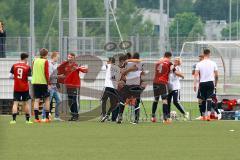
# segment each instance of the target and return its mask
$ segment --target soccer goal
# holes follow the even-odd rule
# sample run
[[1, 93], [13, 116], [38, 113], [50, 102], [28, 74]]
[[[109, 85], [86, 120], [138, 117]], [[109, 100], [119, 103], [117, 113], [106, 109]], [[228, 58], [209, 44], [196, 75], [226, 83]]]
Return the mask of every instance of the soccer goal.
[[[188, 67], [192, 66], [198, 62], [198, 55], [203, 52], [203, 49], [207, 48], [211, 50], [211, 59], [217, 63], [219, 71], [219, 82], [217, 88], [217, 94], [219, 95], [219, 99], [224, 98], [230, 98], [228, 99], [234, 98], [239, 99], [240, 97], [240, 41], [194, 41], [192, 42], [185, 42], [182, 47], [181, 54], [181, 56], [184, 62], [183, 61], [184, 66], [183, 69], [185, 69], [184, 72], [190, 72]], [[193, 84], [193, 78], [191, 75], [191, 79], [189, 76], [190, 81], [189, 83]]]

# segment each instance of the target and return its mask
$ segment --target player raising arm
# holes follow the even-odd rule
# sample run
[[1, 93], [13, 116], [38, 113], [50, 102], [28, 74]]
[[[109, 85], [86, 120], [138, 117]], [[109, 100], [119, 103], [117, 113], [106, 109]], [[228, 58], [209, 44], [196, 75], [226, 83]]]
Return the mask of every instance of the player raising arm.
[[[80, 72], [85, 73], [89, 72], [88, 71], [88, 69], [86, 67], [82, 66], [78, 66], [77, 62], [76, 61], [76, 55], [73, 53], [69, 53], [67, 59], [67, 61], [65, 61], [57, 68], [64, 68], [64, 73], [63, 71], [64, 77], [63, 82], [65, 85], [67, 90], [68, 100], [68, 105], [69, 105], [72, 117], [68, 120], [71, 121], [78, 121], [79, 119], [79, 107], [77, 98], [80, 94], [80, 90], [81, 82], [80, 75], [79, 77]], [[60, 72], [59, 73], [60, 75]]]
[[20, 55], [21, 59], [21, 60], [13, 65], [10, 72], [10, 78], [13, 78], [14, 80], [14, 88], [13, 101], [12, 114], [13, 120], [9, 122], [11, 123], [9, 124], [15, 124], [16, 122], [17, 110], [19, 102], [22, 102], [22, 105], [25, 109], [26, 122], [27, 124], [31, 124], [32, 123], [29, 118], [30, 118], [29, 104], [28, 101], [31, 98], [29, 94], [29, 90], [28, 77], [31, 76], [31, 69], [29, 65], [27, 64], [28, 60], [28, 55], [27, 53], [23, 53]]

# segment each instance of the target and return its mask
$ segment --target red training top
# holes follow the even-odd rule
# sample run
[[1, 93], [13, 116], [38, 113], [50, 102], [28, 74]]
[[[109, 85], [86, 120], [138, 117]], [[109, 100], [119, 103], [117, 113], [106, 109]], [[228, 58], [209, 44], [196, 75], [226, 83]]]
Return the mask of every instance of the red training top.
[[154, 81], [152, 81], [156, 84], [168, 84], [170, 69], [170, 68], [172, 64], [168, 59], [162, 59], [158, 61], [155, 66], [155, 74]]
[[67, 87], [68, 88], [79, 88], [81, 84], [80, 75], [79, 77], [79, 72], [87, 73], [88, 71], [88, 69], [84, 67], [78, 67], [78, 64], [74, 62], [70, 63], [68, 61], [64, 61], [58, 68], [58, 75], [63, 74], [66, 76], [63, 78], [58, 78], [58, 82], [61, 83], [65, 84]]
[[25, 92], [29, 90], [28, 77], [29, 76], [31, 76], [31, 70], [30, 66], [29, 66], [26, 64], [22, 62], [17, 62], [19, 63], [14, 64], [11, 69], [10, 74], [11, 72], [14, 76], [14, 91], [17, 92]]
[[88, 71], [88, 69], [84, 67], [79, 67], [73, 71], [67, 76], [66, 77], [64, 81], [64, 83], [67, 87], [68, 88], [79, 88], [81, 86], [81, 82], [79, 74], [79, 72], [87, 73]]
[[63, 84], [66, 77], [73, 71], [75, 70], [73, 69], [78, 67], [78, 64], [73, 62], [74, 63], [69, 63], [69, 61], [65, 61], [63, 62], [59, 65], [57, 69], [58, 71], [58, 75], [64, 74], [62, 75], [66, 76], [64, 78], [60, 77], [58, 79], [58, 83], [62, 83]]

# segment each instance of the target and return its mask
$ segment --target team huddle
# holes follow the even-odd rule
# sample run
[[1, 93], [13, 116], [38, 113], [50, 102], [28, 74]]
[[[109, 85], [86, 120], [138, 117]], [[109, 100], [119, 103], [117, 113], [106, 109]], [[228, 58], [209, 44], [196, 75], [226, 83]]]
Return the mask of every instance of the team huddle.
[[[34, 106], [34, 123], [46, 122], [47, 123], [51, 121], [49, 114], [52, 108], [50, 103], [54, 97], [55, 100], [55, 116], [54, 120], [62, 121], [59, 115], [59, 107], [61, 99], [58, 92], [59, 87], [59, 83], [65, 84], [68, 97], [68, 105], [70, 109], [71, 117], [68, 121], [77, 121], [79, 118], [77, 96], [80, 90], [80, 81], [79, 72], [87, 73], [88, 69], [84, 67], [79, 67], [75, 60], [75, 53], [68, 54], [68, 59], [60, 64], [57, 64], [59, 56], [58, 52], [52, 52], [51, 57], [51, 61], [47, 59], [48, 55], [48, 51], [44, 48], [39, 51], [40, 56], [34, 59], [31, 68], [28, 64], [28, 54], [24, 53], [21, 54], [21, 60], [12, 66], [9, 77], [14, 79], [14, 100], [12, 112], [13, 120], [9, 123], [15, 124], [18, 111], [18, 105], [21, 101], [25, 108], [26, 116], [26, 123], [30, 124], [33, 123], [30, 119], [30, 106], [27, 100], [31, 99], [29, 92], [29, 80], [33, 87]], [[127, 53], [110, 57], [106, 65], [106, 72], [104, 88], [104, 92], [101, 99], [102, 112], [100, 121], [103, 122], [110, 119], [110, 114], [112, 120], [122, 124], [125, 105], [128, 104], [134, 106], [134, 124], [139, 123], [140, 112], [141, 94], [147, 86], [142, 77], [147, 74], [144, 70], [143, 62], [140, 58], [139, 53]], [[153, 98], [151, 120], [153, 122], [157, 122], [156, 111], [161, 96], [163, 113], [162, 119], [163, 123], [168, 124], [172, 122], [171, 111], [171, 101], [173, 103], [186, 120], [189, 118], [189, 114], [184, 108], [180, 102], [180, 88], [181, 90], [180, 79], [184, 78], [181, 68], [181, 57], [175, 57], [173, 63], [171, 62], [172, 52], [165, 52], [163, 57], [158, 60], [155, 64], [155, 72], [153, 80]], [[202, 55], [203, 59], [194, 67], [194, 91], [198, 88], [198, 95], [200, 112], [202, 120], [210, 120], [210, 114], [212, 107], [212, 100], [214, 96], [214, 88], [216, 88], [218, 78], [217, 67], [216, 63], [209, 59], [210, 54], [210, 50], [205, 49]], [[43, 100], [44, 105], [42, 115], [42, 119], [39, 118], [39, 103]], [[110, 99], [110, 106], [107, 111], [107, 100]], [[199, 87], [198, 85], [199, 78]]]
[[[125, 55], [120, 55], [118, 60], [120, 64], [115, 64], [115, 57], [110, 57], [107, 66], [105, 84], [105, 90], [102, 99], [102, 115], [101, 122], [108, 120], [110, 115], [112, 112], [112, 121], [117, 121], [117, 123], [121, 123], [123, 119], [123, 112], [126, 104], [134, 105], [135, 119], [132, 123], [137, 124], [139, 121], [139, 114], [141, 98], [141, 94], [146, 87], [146, 83], [143, 81], [142, 76], [146, 74], [143, 67], [143, 63], [138, 53], [130, 54], [129, 52]], [[180, 103], [180, 78], [184, 78], [180, 67], [181, 63], [181, 59], [177, 56], [174, 60], [174, 65], [171, 61], [172, 54], [169, 52], [164, 53], [164, 57], [157, 61], [155, 65], [155, 73], [153, 83], [154, 101], [152, 105], [152, 115], [151, 122], [157, 122], [156, 113], [157, 107], [159, 99], [162, 98], [163, 106], [163, 123], [171, 123], [170, 108], [171, 103], [172, 99], [174, 104], [177, 108], [183, 115], [187, 119], [189, 115], [188, 114]], [[109, 96], [110, 102], [110, 108], [106, 113], [106, 101]]]

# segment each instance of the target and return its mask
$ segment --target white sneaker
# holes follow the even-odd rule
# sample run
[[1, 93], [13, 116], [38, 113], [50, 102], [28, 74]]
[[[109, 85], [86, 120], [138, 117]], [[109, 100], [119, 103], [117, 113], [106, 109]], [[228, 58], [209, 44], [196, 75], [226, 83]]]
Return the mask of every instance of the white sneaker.
[[218, 116], [218, 120], [221, 120], [222, 116], [221, 112], [220, 114], [218, 114], [217, 118]]
[[198, 120], [201, 120], [202, 118], [202, 116], [200, 116], [194, 119]]
[[46, 122], [46, 121], [45, 117], [44, 119], [41, 119], [41, 122]]
[[61, 120], [63, 119], [57, 117], [57, 119], [55, 116], [54, 121], [58, 121], [63, 122], [65, 120]]
[[185, 121], [189, 120], [189, 112], [186, 112], [184, 116], [184, 121]]

